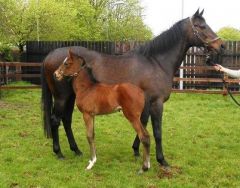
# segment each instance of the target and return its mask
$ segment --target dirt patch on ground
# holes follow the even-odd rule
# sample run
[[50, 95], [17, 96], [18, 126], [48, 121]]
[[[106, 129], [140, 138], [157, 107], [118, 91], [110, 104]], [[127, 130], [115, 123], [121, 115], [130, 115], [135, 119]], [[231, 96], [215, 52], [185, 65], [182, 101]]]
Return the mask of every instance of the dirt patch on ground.
[[7, 102], [3, 101], [2, 101], [0, 99], [0, 109], [7, 108], [8, 108], [12, 105], [8, 103]]
[[157, 175], [159, 179], [160, 178], [161, 179], [166, 178], [170, 179], [177, 175], [182, 173], [182, 171], [180, 167], [176, 166], [173, 166], [169, 168], [159, 167], [159, 171]]
[[0, 100], [0, 109], [17, 109], [25, 107], [29, 107], [30, 105], [29, 104], [19, 103], [14, 103], [3, 101]]

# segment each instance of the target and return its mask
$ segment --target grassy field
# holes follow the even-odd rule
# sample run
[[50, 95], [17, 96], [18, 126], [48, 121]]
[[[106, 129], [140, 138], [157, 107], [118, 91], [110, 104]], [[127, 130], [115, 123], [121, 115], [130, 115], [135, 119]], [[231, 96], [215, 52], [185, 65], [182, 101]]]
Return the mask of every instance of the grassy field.
[[70, 150], [62, 125], [60, 129], [60, 141], [66, 160], [57, 160], [53, 153], [51, 140], [44, 138], [41, 119], [40, 96], [40, 90], [25, 91], [19, 90], [2, 92], [0, 102], [0, 187], [87, 187], [118, 187], [123, 188], [136, 187], [140, 188], [173, 187], [240, 187], [240, 108], [233, 104], [230, 98], [219, 95], [183, 94], [172, 94], [170, 99], [165, 105], [163, 121], [163, 141], [165, 157], [172, 166], [171, 171], [165, 173], [158, 165], [155, 159], [155, 145], [152, 134], [152, 129], [149, 123], [148, 129], [151, 134], [151, 169], [140, 176], [136, 172], [140, 169], [142, 158], [134, 159], [131, 147], [135, 134], [132, 128], [120, 113], [96, 117], [96, 141], [98, 161], [91, 171], [85, 171], [89, 158], [89, 149], [81, 115], [75, 108], [73, 126], [77, 143], [84, 154], [80, 157], [74, 155]]

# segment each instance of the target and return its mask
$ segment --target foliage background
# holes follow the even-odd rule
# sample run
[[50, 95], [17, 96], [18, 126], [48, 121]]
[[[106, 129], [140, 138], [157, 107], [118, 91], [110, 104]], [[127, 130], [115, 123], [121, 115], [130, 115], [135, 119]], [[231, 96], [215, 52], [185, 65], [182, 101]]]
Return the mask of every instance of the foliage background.
[[139, 0], [57, 0], [0, 0], [0, 44], [11, 44], [18, 47], [22, 51], [27, 40], [95, 40], [113, 41], [134, 40], [141, 41], [150, 39], [152, 37], [152, 33], [148, 27], [143, 23], [143, 9], [140, 5]]

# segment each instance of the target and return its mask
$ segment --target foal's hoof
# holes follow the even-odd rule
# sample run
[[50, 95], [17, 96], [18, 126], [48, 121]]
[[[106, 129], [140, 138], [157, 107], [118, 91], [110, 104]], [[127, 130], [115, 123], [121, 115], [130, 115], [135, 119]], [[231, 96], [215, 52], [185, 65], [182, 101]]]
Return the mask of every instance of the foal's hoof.
[[145, 172], [141, 169], [137, 171], [137, 175], [141, 175]]
[[142, 168], [136, 173], [139, 175], [143, 174], [143, 173], [148, 171], [148, 168]]

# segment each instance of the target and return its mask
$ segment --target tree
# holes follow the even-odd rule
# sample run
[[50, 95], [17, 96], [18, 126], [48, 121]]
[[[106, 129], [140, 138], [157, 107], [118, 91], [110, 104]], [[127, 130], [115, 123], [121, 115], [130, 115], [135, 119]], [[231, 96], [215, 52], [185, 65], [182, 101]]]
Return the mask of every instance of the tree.
[[6, 0], [0, 0], [0, 37], [8, 43], [17, 46], [21, 52], [22, 51], [27, 40], [107, 40], [146, 40], [151, 38], [152, 34], [149, 28], [144, 25], [142, 15], [142, 9], [138, 0], [58, 0]]
[[21, 53], [27, 40], [38, 40], [38, 38], [41, 40], [68, 40], [75, 28], [73, 21], [74, 15], [74, 11], [67, 7], [65, 3], [54, 1], [43, 0], [39, 1], [33, 0], [17, 0], [19, 1], [11, 0], [0, 0], [0, 33], [6, 38], [8, 42], [18, 47]]
[[107, 20], [108, 25], [107, 26], [107, 32], [106, 32], [108, 41], [109, 40], [118, 40], [122, 41], [127, 40], [148, 40], [152, 37], [152, 33], [150, 29], [144, 24], [143, 19], [143, 14], [142, 16], [143, 9], [140, 5], [139, 0], [123, 0], [121, 1], [112, 1], [108, 3], [108, 8], [107, 6], [108, 11]]
[[217, 32], [218, 36], [224, 39], [225, 40], [232, 40], [230, 41], [240, 40], [240, 30], [236, 29], [232, 27], [224, 27], [222, 28]]
[[4, 36], [5, 40], [17, 46], [20, 50], [21, 51], [23, 51], [23, 47], [27, 38], [29, 38], [29, 37], [31, 33], [34, 29], [34, 25], [35, 25], [32, 21], [34, 18], [34, 16], [29, 10], [26, 3], [22, 0], [17, 1], [11, 0], [0, 0], [0, 31], [3, 36]]

